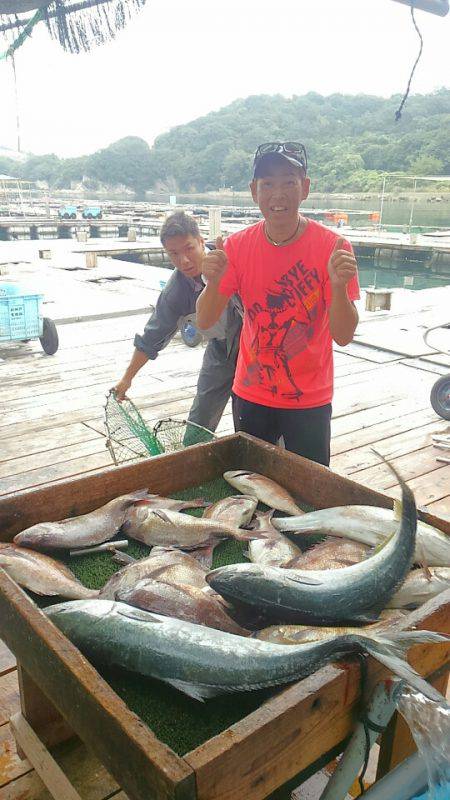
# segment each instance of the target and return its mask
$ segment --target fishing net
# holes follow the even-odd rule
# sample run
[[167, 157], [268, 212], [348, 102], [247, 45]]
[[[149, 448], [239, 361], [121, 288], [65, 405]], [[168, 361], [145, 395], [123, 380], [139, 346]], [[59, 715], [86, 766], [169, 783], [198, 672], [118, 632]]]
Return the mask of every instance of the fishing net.
[[[52, 38], [56, 39], [65, 50], [72, 53], [88, 52], [95, 47], [113, 39], [119, 31], [123, 29], [127, 23], [145, 4], [147, 0], [8, 0], [0, 5], [0, 32], [14, 39], [11, 47], [15, 50], [31, 32], [33, 27], [40, 21], [44, 21]], [[37, 8], [39, 9], [33, 16], [29, 13]]]
[[105, 408], [105, 426], [107, 434], [107, 446], [116, 465], [167, 452], [172, 452], [196, 444], [213, 440], [215, 436], [210, 430], [189, 421], [170, 418], [158, 421], [153, 429], [149, 428], [135, 404], [127, 398], [119, 403], [113, 389], [107, 396]]

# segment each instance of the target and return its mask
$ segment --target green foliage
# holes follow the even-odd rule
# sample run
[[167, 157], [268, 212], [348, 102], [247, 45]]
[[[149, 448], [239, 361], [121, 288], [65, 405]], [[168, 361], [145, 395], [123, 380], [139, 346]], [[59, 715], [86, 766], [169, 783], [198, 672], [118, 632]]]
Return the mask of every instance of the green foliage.
[[[424, 175], [450, 175], [450, 90], [443, 88], [431, 94], [410, 96], [399, 123], [395, 121], [395, 112], [401, 99], [398, 95], [387, 99], [366, 95], [355, 96], [336, 94], [325, 97], [312, 92], [302, 96], [259, 95], [237, 100], [222, 109], [175, 128], [157, 137], [151, 150], [145, 141], [137, 137], [126, 137], [87, 157], [60, 160], [55, 155], [35, 156], [20, 164], [7, 158], [0, 158], [0, 172], [33, 180], [47, 180], [51, 186], [66, 187], [73, 181], [128, 186], [140, 196], [153, 187], [165, 187], [171, 191], [203, 191], [232, 186], [235, 191], [245, 189], [250, 179], [253, 153], [259, 143], [275, 140], [301, 140], [307, 147], [313, 191], [329, 192], [344, 191], [370, 192], [380, 190], [383, 172]], [[389, 188], [395, 188], [395, 183], [390, 179]], [[399, 178], [398, 187], [406, 188]]]

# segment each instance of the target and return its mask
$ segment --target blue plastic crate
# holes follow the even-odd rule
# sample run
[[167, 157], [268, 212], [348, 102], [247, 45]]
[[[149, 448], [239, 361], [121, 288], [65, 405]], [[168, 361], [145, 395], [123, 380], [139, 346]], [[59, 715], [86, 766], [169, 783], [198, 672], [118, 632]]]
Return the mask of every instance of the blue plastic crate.
[[20, 295], [10, 294], [3, 296], [0, 293], [0, 341], [6, 341], [27, 339], [41, 337], [43, 330], [42, 307], [43, 295], [37, 294]]

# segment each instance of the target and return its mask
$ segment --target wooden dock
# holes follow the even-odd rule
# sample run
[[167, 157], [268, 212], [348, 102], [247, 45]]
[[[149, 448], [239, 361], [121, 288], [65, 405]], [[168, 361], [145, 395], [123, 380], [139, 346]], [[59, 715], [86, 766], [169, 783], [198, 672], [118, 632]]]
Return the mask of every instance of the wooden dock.
[[[107, 317], [59, 325], [60, 348], [54, 357], [45, 356], [38, 342], [0, 344], [0, 438], [0, 495], [92, 472], [112, 464], [103, 427], [103, 408], [107, 391], [121, 376], [130, 358], [134, 333], [142, 330], [148, 315], [137, 304], [148, 301], [152, 272], [139, 265], [105, 259], [93, 270], [67, 271], [58, 256], [53, 262], [41, 262], [42, 276], [46, 276], [49, 291], [58, 286], [52, 302], [56, 317], [70, 319], [76, 306], [85, 317], [96, 308], [102, 291]], [[422, 329], [448, 309], [448, 292], [440, 289], [441, 307], [436, 302], [437, 290], [398, 294], [411, 304], [390, 313], [363, 314], [354, 344], [335, 350], [336, 385], [332, 429], [332, 469], [368, 486], [398, 497], [399, 486], [379, 456], [387, 457], [399, 469], [415, 493], [417, 503], [450, 520], [450, 465], [439, 463], [431, 437], [449, 432], [450, 424], [436, 416], [429, 403], [430, 388], [439, 375], [450, 371], [450, 357], [434, 354], [422, 342]], [[133, 383], [131, 395], [149, 425], [164, 417], [186, 418], [191, 405], [204, 348], [187, 349], [178, 337], [155, 360], [147, 365]], [[0, 641], [0, 800], [50, 800], [30, 762], [19, 759], [7, 720], [19, 709], [18, 682], [14, 659]], [[125, 794], [95, 758], [78, 742], [57, 747], [56, 758], [84, 800], [127, 800]], [[123, 280], [124, 286], [134, 285], [133, 293], [105, 292], [108, 284], [101, 281], [114, 273], [132, 276], [135, 281]], [[232, 420], [229, 406], [219, 426], [219, 434], [232, 432]], [[115, 316], [116, 304], [121, 313], [134, 312], [132, 316]], [[64, 305], [67, 293], [72, 303]], [[100, 283], [88, 283], [95, 276]]]

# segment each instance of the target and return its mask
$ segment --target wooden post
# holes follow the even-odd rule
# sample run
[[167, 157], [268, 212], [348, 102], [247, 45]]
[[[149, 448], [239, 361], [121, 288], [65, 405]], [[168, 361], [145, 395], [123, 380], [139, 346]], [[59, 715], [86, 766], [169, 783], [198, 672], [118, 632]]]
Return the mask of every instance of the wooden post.
[[90, 268], [95, 267], [97, 267], [97, 253], [95, 252], [86, 252], [86, 267]]
[[47, 697], [30, 677], [19, 663], [17, 667], [20, 697], [22, 713], [42, 742], [47, 746], [51, 747], [74, 736], [73, 731]]

